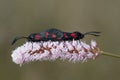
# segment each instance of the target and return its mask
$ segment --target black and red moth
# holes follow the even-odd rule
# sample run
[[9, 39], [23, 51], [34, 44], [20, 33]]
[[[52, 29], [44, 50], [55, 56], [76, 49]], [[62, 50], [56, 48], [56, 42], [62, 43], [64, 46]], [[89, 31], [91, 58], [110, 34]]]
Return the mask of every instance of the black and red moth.
[[83, 34], [77, 31], [73, 32], [66, 32], [53, 28], [46, 30], [42, 32], [37, 33], [33, 33], [31, 34], [27, 37], [23, 36], [19, 37], [17, 37], [13, 40], [12, 45], [18, 40], [21, 39], [25, 38], [29, 41], [34, 42], [47, 41], [51, 40], [52, 41], [70, 41], [74, 39], [75, 40], [83, 39], [85, 35], [88, 35], [99, 36], [99, 34], [100, 32], [95, 31], [87, 32]]

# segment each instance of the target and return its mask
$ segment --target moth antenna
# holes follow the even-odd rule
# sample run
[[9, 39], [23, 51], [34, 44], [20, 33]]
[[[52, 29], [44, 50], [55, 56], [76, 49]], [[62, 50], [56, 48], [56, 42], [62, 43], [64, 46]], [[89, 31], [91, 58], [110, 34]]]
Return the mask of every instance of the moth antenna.
[[25, 39], [23, 38], [27, 39], [29, 37], [22, 36], [20, 37], [16, 37], [12, 42], [12, 46], [17, 40], [21, 39]]
[[91, 32], [87, 32], [83, 34], [86, 35], [91, 35], [96, 36], [100, 36], [100, 33], [102, 32], [92, 31]]

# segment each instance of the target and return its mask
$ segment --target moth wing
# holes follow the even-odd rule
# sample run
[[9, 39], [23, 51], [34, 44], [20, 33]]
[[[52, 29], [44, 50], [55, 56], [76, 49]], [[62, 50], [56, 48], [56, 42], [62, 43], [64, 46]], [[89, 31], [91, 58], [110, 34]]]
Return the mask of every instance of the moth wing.
[[46, 30], [46, 32], [50, 33], [48, 34], [52, 36], [53, 34], [57, 36], [56, 37], [57, 39], [61, 39], [63, 36], [63, 32], [60, 30], [54, 28]]

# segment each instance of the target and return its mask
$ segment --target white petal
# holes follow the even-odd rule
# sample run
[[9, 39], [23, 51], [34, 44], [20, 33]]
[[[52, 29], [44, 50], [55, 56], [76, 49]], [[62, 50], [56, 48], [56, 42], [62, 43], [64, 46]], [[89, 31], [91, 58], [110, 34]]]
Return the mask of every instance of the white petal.
[[14, 50], [12, 55], [11, 55], [13, 62], [15, 62], [17, 64], [23, 64], [23, 60], [24, 62], [22, 54], [15, 51]]
[[97, 45], [96, 41], [92, 40], [91, 41], [91, 45], [92, 47], [96, 47]]

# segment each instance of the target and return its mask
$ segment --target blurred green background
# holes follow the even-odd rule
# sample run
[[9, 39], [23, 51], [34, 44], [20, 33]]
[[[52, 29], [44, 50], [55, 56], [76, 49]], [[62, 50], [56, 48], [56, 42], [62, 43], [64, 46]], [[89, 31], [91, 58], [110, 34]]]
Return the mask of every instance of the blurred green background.
[[25, 40], [21, 40], [17, 42], [14, 46], [11, 46], [11, 43], [14, 38], [14, 37], [24, 35], [22, 36], [26, 36], [30, 34], [30, 33], [39, 32], [49, 28], [58, 28], [58, 29], [71, 32], [74, 31], [86, 32], [91, 31], [101, 31], [102, 33], [100, 37], [97, 37], [87, 36], [84, 40], [89, 42], [91, 39], [95, 39], [98, 43], [100, 48], [105, 51], [111, 52], [120, 55], [120, 0], [0, 0], [0, 80], [89, 80], [120, 80], [120, 59], [118, 59], [101, 55], [94, 61], [91, 60], [86, 63], [70, 63], [66, 61], [62, 61], [58, 60], [54, 61], [47, 61], [39, 62], [39, 61], [26, 64], [21, 67], [12, 62], [11, 55], [12, 50], [13, 50], [18, 46], [22, 45], [23, 44]]

